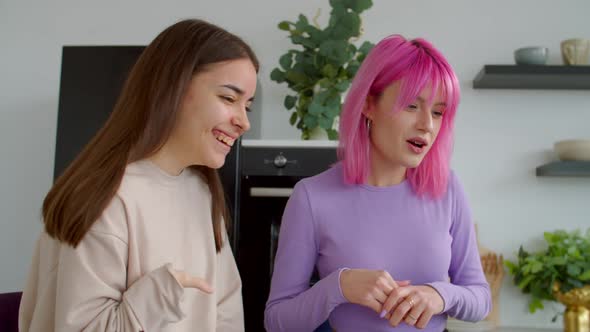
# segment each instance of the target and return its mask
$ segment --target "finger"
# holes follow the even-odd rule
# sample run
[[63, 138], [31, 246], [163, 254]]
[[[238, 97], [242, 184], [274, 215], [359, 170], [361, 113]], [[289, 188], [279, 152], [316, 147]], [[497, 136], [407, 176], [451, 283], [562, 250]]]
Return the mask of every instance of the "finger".
[[[385, 277], [381, 278], [379, 278], [376, 283], [380, 290], [386, 294], [386, 296], [394, 289], [394, 285]], [[379, 301], [382, 303], [385, 301]]]
[[395, 280], [392, 277], [389, 273], [385, 272], [384, 277], [392, 289], [399, 287]]
[[391, 326], [396, 326], [399, 324], [409, 311], [412, 306], [409, 302], [407, 297], [406, 299], [399, 304], [394, 310], [392, 315], [389, 321]]
[[403, 297], [398, 300], [397, 301], [389, 311], [385, 311], [385, 308], [381, 313], [381, 314], [385, 313], [385, 318], [386, 320], [390, 320], [398, 305], [400, 305], [404, 300], [404, 298]]
[[404, 318], [404, 320], [407, 324], [411, 326], [415, 326], [417, 323], [423, 312], [427, 309], [427, 305], [424, 301], [414, 300], [416, 302], [409, 311]]
[[372, 298], [365, 303], [365, 305], [374, 311], [379, 314], [382, 312], [382, 304], [377, 301], [376, 299]]
[[404, 280], [400, 281], [397, 281], [397, 285], [400, 287], [408, 286], [411, 285], [411, 281], [409, 280]]
[[425, 310], [419, 318], [415, 325], [418, 328], [423, 329], [426, 327], [433, 315], [433, 312], [430, 310]]
[[381, 305], [387, 300], [388, 296], [383, 290], [379, 288], [375, 288], [372, 294], [375, 300]]
[[204, 292], [209, 294], [213, 293], [213, 290], [209, 283], [203, 279], [195, 277], [188, 277], [186, 287], [196, 288]]
[[493, 261], [493, 270], [495, 276], [498, 272], [498, 261], [496, 255], [494, 255], [493, 259], [492, 263]]
[[390, 313], [411, 291], [407, 288], [397, 288], [392, 291], [387, 299], [383, 304], [383, 310], [385, 313], [384, 317], [387, 313]]

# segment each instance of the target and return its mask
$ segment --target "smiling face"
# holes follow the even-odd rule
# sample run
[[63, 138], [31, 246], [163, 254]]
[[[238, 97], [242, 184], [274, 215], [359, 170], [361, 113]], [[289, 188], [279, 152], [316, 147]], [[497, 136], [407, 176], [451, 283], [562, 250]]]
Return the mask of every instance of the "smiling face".
[[165, 146], [172, 156], [183, 166], [194, 165], [202, 165], [212, 168], [219, 168], [223, 166], [225, 159], [236, 139], [250, 128], [247, 113], [254, 96], [256, 87], [256, 70], [249, 58], [229, 61], [211, 64], [204, 70], [193, 77], [182, 100], [176, 124]]
[[369, 96], [365, 104], [364, 114], [371, 122], [370, 136], [371, 152], [371, 166], [381, 169], [390, 169], [395, 168], [405, 172], [406, 168], [414, 168], [419, 165], [434, 143], [440, 130], [445, 110], [445, 104], [439, 89], [433, 97], [429, 84], [420, 92], [415, 100], [410, 105], [405, 105], [398, 111], [393, 110], [399, 95], [401, 84], [397, 81], [386, 88], [380, 96]]

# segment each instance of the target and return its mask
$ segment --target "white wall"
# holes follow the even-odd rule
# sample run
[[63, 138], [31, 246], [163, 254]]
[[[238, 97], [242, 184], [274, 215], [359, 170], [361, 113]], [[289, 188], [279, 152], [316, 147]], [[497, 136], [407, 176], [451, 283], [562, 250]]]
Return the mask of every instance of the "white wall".
[[[457, 71], [462, 84], [463, 98], [456, 126], [456, 148], [452, 165], [460, 176], [470, 197], [482, 244], [512, 259], [519, 245], [538, 241], [543, 231], [558, 228], [590, 227], [590, 179], [536, 178], [533, 168], [553, 158], [549, 150], [555, 140], [573, 137], [590, 137], [590, 91], [473, 90], [470, 83], [483, 64], [512, 64], [512, 50], [529, 44], [550, 47], [550, 64], [560, 64], [559, 40], [575, 37], [590, 38], [590, 1], [520, 0], [473, 1], [469, 0], [441, 1], [434, 0], [402, 1], [374, 0], [374, 7], [364, 14], [365, 39], [375, 41], [391, 33], [400, 33], [410, 37], [425, 37], [434, 43], [448, 58]], [[329, 12], [328, 1], [227, 0], [207, 1], [105, 1], [84, 3], [71, 1], [28, 1], [0, 0], [0, 223], [0, 292], [18, 290], [23, 287], [35, 239], [40, 229], [40, 206], [52, 180], [61, 54], [61, 45], [146, 44], [166, 26], [181, 18], [190, 16], [208, 19], [244, 37], [254, 48], [262, 62], [261, 79], [264, 92], [262, 138], [298, 138], [298, 132], [288, 125], [288, 114], [281, 106], [286, 88], [270, 81], [269, 74], [283, 52], [291, 46], [284, 33], [275, 27], [282, 19], [295, 19], [300, 12], [312, 17], [318, 5], [322, 7], [324, 22]], [[534, 315], [527, 314], [526, 300], [506, 277], [501, 296], [501, 318], [504, 325], [533, 326], [559, 326], [550, 322], [553, 309]]]

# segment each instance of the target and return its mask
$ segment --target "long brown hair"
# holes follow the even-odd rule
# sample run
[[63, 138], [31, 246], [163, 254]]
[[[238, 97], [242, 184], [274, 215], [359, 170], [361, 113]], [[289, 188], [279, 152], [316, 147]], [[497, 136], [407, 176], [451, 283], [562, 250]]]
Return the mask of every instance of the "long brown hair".
[[[193, 76], [212, 63], [245, 58], [250, 59], [258, 72], [259, 62], [251, 49], [242, 39], [206, 21], [192, 19], [178, 22], [161, 32], [145, 49], [131, 70], [120, 95], [108, 120], [71, 164], [57, 180], [45, 198], [42, 210], [46, 233], [60, 241], [76, 247], [113, 198], [119, 188], [127, 164], [153, 155], [165, 144], [175, 126], [181, 101]], [[212, 215], [214, 234], [217, 252], [222, 248], [222, 222], [226, 221], [226, 230], [230, 218], [225, 200], [224, 191], [217, 170], [202, 166], [197, 166], [208, 182], [212, 197]]]

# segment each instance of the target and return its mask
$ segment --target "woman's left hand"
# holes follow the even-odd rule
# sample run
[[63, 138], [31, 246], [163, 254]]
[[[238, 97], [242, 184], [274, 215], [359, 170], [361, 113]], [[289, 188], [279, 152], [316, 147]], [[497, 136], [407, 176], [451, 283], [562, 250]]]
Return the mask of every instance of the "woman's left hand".
[[389, 295], [383, 306], [384, 318], [388, 319], [391, 325], [395, 327], [403, 320], [407, 325], [414, 326], [421, 329], [425, 328], [433, 315], [442, 312], [444, 304], [443, 300], [437, 291], [429, 286], [405, 286], [394, 289]]

